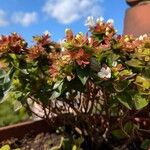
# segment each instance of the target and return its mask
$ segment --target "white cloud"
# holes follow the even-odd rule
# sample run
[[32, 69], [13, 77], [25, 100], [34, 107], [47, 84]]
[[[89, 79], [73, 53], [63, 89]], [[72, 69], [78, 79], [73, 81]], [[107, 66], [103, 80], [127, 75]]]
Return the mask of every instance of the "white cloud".
[[60, 23], [67, 24], [71, 23], [83, 17], [86, 17], [90, 15], [93, 16], [101, 16], [103, 11], [103, 7], [102, 9], [101, 4], [103, 0], [47, 0], [43, 8], [43, 12], [44, 12], [49, 16], [58, 20]]
[[0, 26], [5, 26], [9, 24], [9, 23], [6, 19], [6, 14], [4, 10], [0, 9]]
[[17, 24], [21, 24], [23, 26], [29, 26], [31, 24], [36, 22], [37, 20], [37, 13], [35, 12], [16, 12], [12, 15], [12, 19], [11, 17], [13, 23]]

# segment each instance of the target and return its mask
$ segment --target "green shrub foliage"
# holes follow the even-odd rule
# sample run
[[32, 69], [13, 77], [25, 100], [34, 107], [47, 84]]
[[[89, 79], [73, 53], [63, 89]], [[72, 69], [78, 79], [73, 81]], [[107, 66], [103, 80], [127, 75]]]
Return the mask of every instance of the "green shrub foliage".
[[[65, 29], [65, 38], [60, 42], [54, 42], [48, 34], [33, 37], [35, 44], [29, 47], [26, 41], [16, 33], [6, 36], [2, 35], [0, 39], [0, 92], [1, 102], [10, 99], [14, 100], [30, 109], [34, 113], [39, 116], [50, 121], [53, 117], [67, 115], [73, 116], [75, 121], [72, 123], [80, 134], [88, 134], [94, 136], [101, 134], [105, 139], [111, 135], [118, 138], [129, 137], [142, 130], [137, 117], [143, 116], [145, 118], [149, 116], [150, 84], [150, 38], [145, 35], [138, 38], [128, 35], [117, 35], [112, 23], [111, 21], [103, 22], [100, 18], [95, 21], [91, 16], [87, 20], [86, 24], [89, 30], [85, 35], [81, 32], [75, 35], [71, 29]], [[32, 109], [34, 104], [39, 105], [40, 109], [42, 109], [42, 115]], [[68, 118], [67, 123], [71, 125], [71, 119]]]

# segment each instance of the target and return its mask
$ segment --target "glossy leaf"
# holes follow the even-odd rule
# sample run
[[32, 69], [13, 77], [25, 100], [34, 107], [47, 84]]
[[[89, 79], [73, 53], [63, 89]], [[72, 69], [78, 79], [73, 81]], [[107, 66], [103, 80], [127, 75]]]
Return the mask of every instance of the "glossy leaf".
[[136, 94], [133, 99], [134, 99], [135, 108], [138, 110], [143, 108], [147, 106], [149, 104], [149, 100], [148, 100], [147, 96], [143, 96], [139, 94]]
[[125, 94], [119, 94], [121, 95], [117, 96], [117, 98], [121, 104], [122, 104], [126, 107], [131, 110], [133, 108], [133, 104], [131, 96], [126, 93], [127, 94], [123, 93]]
[[85, 85], [89, 77], [89, 73], [79, 68], [77, 70], [77, 75], [80, 80], [81, 81], [83, 85]]
[[115, 129], [117, 130], [113, 130], [112, 133], [113, 136], [118, 139], [122, 139], [126, 138], [126, 137], [122, 130], [120, 129]]
[[139, 68], [143, 68], [144, 66], [144, 64], [142, 63], [143, 62], [137, 59], [132, 59], [130, 60], [125, 62], [126, 64], [132, 67]]
[[11, 149], [9, 145], [5, 145], [1, 147], [0, 150], [11, 150]]
[[147, 150], [150, 148], [150, 139], [145, 139], [142, 143], [140, 147], [142, 148], [140, 149]]

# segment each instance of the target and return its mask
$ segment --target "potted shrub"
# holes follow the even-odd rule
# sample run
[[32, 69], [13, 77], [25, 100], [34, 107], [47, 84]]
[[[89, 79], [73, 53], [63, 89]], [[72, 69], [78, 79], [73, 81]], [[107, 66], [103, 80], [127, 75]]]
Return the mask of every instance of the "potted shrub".
[[[149, 120], [150, 80], [150, 38], [145, 35], [138, 38], [126, 35], [117, 35], [111, 20], [104, 22], [101, 17], [95, 22], [92, 16], [87, 18], [86, 25], [89, 27], [90, 35], [81, 33], [74, 35], [71, 29], [66, 29], [65, 34], [65, 39], [60, 43], [53, 42], [50, 38], [48, 34], [34, 37], [35, 45], [28, 47], [26, 42], [20, 36], [15, 33], [8, 36], [2, 36], [0, 40], [1, 76], [1, 95], [3, 101], [11, 97], [15, 100], [18, 106], [24, 105], [34, 114], [46, 120], [50, 126], [55, 125], [55, 128], [59, 127], [59, 131], [73, 143], [74, 149], [80, 149], [79, 147], [86, 149], [99, 149], [107, 145], [111, 149], [115, 148], [122, 149], [128, 148], [129, 149], [148, 148], [149, 144]], [[38, 111], [35, 111], [33, 105], [38, 105]], [[62, 141], [58, 149], [64, 145]], [[78, 142], [73, 142], [78, 139]]]

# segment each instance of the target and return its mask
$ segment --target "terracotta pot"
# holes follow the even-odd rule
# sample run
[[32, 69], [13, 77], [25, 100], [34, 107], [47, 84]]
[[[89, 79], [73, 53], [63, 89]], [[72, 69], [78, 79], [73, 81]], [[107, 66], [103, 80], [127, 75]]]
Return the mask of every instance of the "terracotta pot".
[[150, 0], [126, 0], [127, 4], [132, 7], [133, 6], [143, 3], [149, 2]]
[[37, 134], [41, 132], [46, 132], [50, 131], [50, 128], [47, 123], [43, 120], [40, 120], [36, 121], [29, 121], [21, 123], [20, 123], [13, 125], [8, 126], [0, 128], [0, 142], [4, 140], [9, 139], [12, 137], [17, 138], [21, 138], [25, 136], [25, 134], [30, 133], [28, 132], [32, 132], [36, 134]]
[[129, 6], [133, 6], [138, 4], [140, 0], [126, 0], [126, 1]]
[[[52, 121], [54, 122], [49, 122], [49, 124], [45, 123], [47, 122], [43, 120], [34, 121], [30, 121], [22, 123], [20, 123], [13, 125], [8, 126], [0, 128], [0, 142], [1, 142], [8, 139], [12, 138], [12, 137], [20, 139], [24, 137], [27, 134], [32, 132], [35, 135], [42, 132], [47, 132], [54, 133], [56, 128], [57, 127], [62, 125], [63, 124], [69, 125], [67, 124], [69, 123], [68, 120], [69, 120], [74, 124], [76, 124], [76, 119], [73, 117], [69, 115], [65, 114], [64, 115], [60, 117], [62, 118], [57, 118], [57, 117]], [[142, 130], [143, 129], [149, 130], [150, 126], [150, 120], [149, 118], [137, 117], [133, 118], [127, 117], [125, 121], [131, 121], [136, 122], [134, 123], [141, 125], [139, 126]], [[101, 127], [104, 125], [105, 125], [104, 122], [106, 116], [95, 115], [93, 116], [92, 116], [85, 118], [89, 120], [93, 123], [96, 124]], [[119, 119], [118, 119], [115, 117], [111, 117], [109, 121], [112, 122], [116, 122], [116, 126], [119, 122]], [[144, 135], [149, 137], [149, 132], [148, 135], [143, 131], [142, 131]]]
[[131, 8], [127, 9], [125, 16], [124, 23], [124, 34], [131, 34], [135, 36], [139, 36], [144, 34], [148, 34], [146, 35], [150, 36], [150, 16], [149, 18], [150, 10], [150, 3], [145, 4], [137, 5]]

